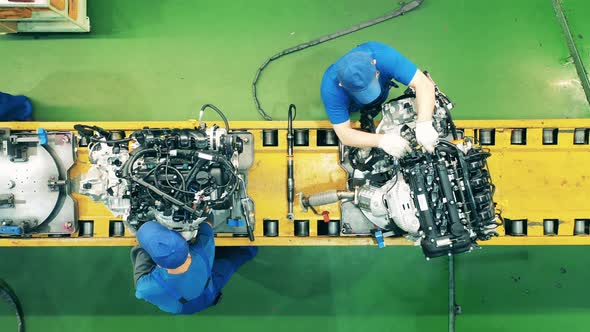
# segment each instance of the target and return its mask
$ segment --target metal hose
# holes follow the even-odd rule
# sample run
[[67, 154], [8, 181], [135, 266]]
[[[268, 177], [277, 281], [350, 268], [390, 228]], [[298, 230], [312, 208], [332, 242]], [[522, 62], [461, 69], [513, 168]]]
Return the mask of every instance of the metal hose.
[[356, 193], [347, 191], [330, 190], [329, 191], [313, 194], [306, 198], [304, 198], [304, 204], [312, 206], [318, 206], [330, 204], [335, 203], [342, 199], [354, 199]]
[[14, 292], [10, 287], [4, 280], [0, 279], [0, 298], [10, 305], [15, 310], [17, 322], [17, 332], [25, 332], [25, 326], [24, 315], [21, 304], [18, 298]]

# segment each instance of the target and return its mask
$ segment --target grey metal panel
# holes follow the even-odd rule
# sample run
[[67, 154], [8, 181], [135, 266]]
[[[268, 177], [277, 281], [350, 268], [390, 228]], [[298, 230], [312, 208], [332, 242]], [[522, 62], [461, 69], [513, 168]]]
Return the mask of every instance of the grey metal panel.
[[[16, 225], [27, 223], [31, 226], [34, 233], [55, 234], [70, 234], [76, 231], [77, 227], [76, 205], [74, 200], [69, 196], [70, 190], [67, 184], [69, 180], [68, 171], [74, 164], [74, 157], [71, 133], [48, 133], [48, 144], [44, 146], [34, 143], [22, 143], [27, 145], [27, 160], [20, 162], [11, 161], [5, 150], [0, 156], [0, 194], [13, 194], [15, 203], [13, 208], [0, 209], [0, 221], [9, 222]], [[66, 185], [60, 186], [57, 190], [50, 187], [49, 182], [58, 180], [65, 181]], [[12, 133], [17, 138], [34, 138], [36, 134], [26, 133]], [[8, 144], [7, 140], [2, 144]]]

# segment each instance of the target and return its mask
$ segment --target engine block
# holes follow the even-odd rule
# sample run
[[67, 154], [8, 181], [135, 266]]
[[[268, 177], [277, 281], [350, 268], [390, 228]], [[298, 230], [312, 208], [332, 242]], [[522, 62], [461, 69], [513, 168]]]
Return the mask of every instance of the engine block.
[[106, 132], [98, 128], [87, 126], [77, 126], [79, 133], [92, 141], [88, 146], [91, 169], [80, 178], [79, 192], [103, 203], [116, 215], [122, 215], [127, 228], [134, 232], [145, 222], [153, 220], [181, 233], [188, 239], [196, 234], [199, 224], [207, 220], [213, 223], [216, 232], [253, 237], [254, 217], [254, 203], [247, 194], [247, 171], [252, 165], [254, 156], [253, 137], [249, 132], [231, 131], [215, 126], [208, 128], [204, 125], [194, 129], [146, 128], [132, 133], [126, 138], [124, 132], [114, 131]]
[[340, 164], [347, 173], [347, 189], [342, 191], [335, 190], [303, 197], [301, 202], [304, 207], [323, 205], [340, 201], [341, 219], [341, 236], [374, 235], [378, 232], [386, 236], [404, 236], [422, 246], [426, 258], [469, 251], [475, 246], [477, 240], [487, 240], [496, 235], [499, 217], [496, 212], [493, 200], [494, 189], [486, 162], [490, 153], [474, 145], [470, 138], [461, 138], [462, 134], [456, 130], [450, 114], [453, 105], [447, 97], [436, 88], [435, 97], [436, 103], [433, 119], [433, 126], [439, 134], [439, 141], [433, 154], [426, 152], [416, 141], [414, 130], [417, 116], [415, 95], [410, 89], [403, 95], [382, 105], [382, 119], [376, 128], [367, 121], [361, 121], [361, 130], [385, 134], [393, 132], [405, 138], [412, 146], [411, 152], [397, 159], [376, 148], [358, 148], [340, 145]]

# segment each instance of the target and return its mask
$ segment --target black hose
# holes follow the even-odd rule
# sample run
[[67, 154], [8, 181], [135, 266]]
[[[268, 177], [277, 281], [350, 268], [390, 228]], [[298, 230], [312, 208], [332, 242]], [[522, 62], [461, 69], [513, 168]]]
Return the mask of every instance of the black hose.
[[126, 138], [118, 140], [104, 140], [94, 137], [89, 137], [89, 139], [95, 142], [110, 144], [112, 144], [123, 143], [131, 141], [135, 138], [130, 136]]
[[192, 214], [197, 211], [185, 203], [171, 196], [159, 189], [155, 186], [148, 183], [140, 177], [136, 177], [132, 176], [131, 181], [135, 182], [144, 187], [152, 191], [164, 199], [174, 204]]
[[[233, 164], [226, 159], [214, 153], [214, 160], [227, 168], [228, 172], [232, 174], [234, 180], [233, 186], [227, 193], [227, 197], [231, 196], [235, 191], [237, 187], [238, 181], [236, 180], [237, 176], [235, 173], [237, 172]], [[201, 162], [202, 163], [206, 163], [207, 161], [200, 159], [187, 176], [186, 182], [187, 188], [194, 179], [196, 175], [202, 166]], [[230, 180], [223, 186], [227, 186]]]
[[24, 315], [21, 303], [15, 293], [11, 288], [4, 280], [0, 279], [0, 298], [14, 309], [16, 314], [17, 324], [17, 332], [25, 332], [25, 324]]
[[265, 120], [273, 120], [261, 107], [257, 94], [257, 84], [262, 72], [269, 64], [269, 63], [286, 55], [300, 51], [323, 43], [337, 38], [383, 22], [402, 15], [413, 10], [421, 5], [424, 0], [414, 0], [407, 3], [402, 2], [400, 8], [377, 18], [366, 21], [338, 32], [323, 36], [314, 40], [306, 42], [284, 50], [270, 57], [260, 66], [255, 75], [252, 85], [252, 92], [255, 105], [260, 115], [262, 115]]
[[295, 118], [296, 114], [296, 107], [294, 104], [290, 104], [288, 111], [288, 128], [287, 133], [288, 153], [288, 157], [292, 158], [293, 156], [293, 140], [294, 136], [293, 129], [293, 122]]
[[458, 134], [450, 111], [448, 110], [447, 110], [446, 114], [448, 118], [450, 126], [451, 133], [454, 141], [458, 139]]
[[[123, 143], [128, 142], [133, 140], [134, 138], [133, 134], [129, 137], [121, 139], [115, 140], [110, 140], [106, 139], [109, 133], [101, 127], [79, 124], [75, 124], [74, 129], [79, 132], [77, 133], [81, 136], [87, 137], [91, 141], [104, 143], [109, 144]], [[105, 140], [92, 136], [94, 135], [94, 131], [98, 132]]]
[[[45, 227], [50, 222], [62, 211], [62, 208], [65, 203], [68, 196], [65, 186], [58, 186], [58, 199], [49, 215], [45, 219], [42, 223], [29, 230], [24, 231], [28, 232]], [[68, 173], [67, 175], [68, 170], [64, 167], [58, 154], [52, 146], [48, 145], [42, 145], [41, 147], [46, 150], [51, 157], [53, 159], [58, 171], [58, 179], [67, 179]]]
[[229, 133], [230, 129], [229, 124], [227, 119], [221, 110], [215, 106], [211, 104], [206, 104], [201, 107], [201, 112], [205, 112], [203, 111], [208, 107], [212, 109], [218, 113], [224, 122], [227, 133]]
[[[190, 194], [192, 193], [186, 190], [187, 186], [186, 181], [184, 177], [180, 171], [173, 167], [169, 166], [168, 162], [167, 164], [161, 164], [156, 167], [157, 169], [161, 167], [162, 165], [165, 169], [165, 179], [168, 186], [177, 192], [174, 195], [175, 199], [180, 193], [188, 194], [186, 193]], [[170, 182], [168, 178], [168, 169], [172, 169], [179, 177], [182, 182], [180, 183], [181, 187], [180, 189], [173, 186]], [[157, 177], [158, 173], [156, 170], [155, 183], [157, 187], [159, 185]]]
[[229, 190], [225, 192], [227, 192], [226, 198], [224, 200], [229, 198], [235, 192], [239, 185], [238, 174], [237, 176], [237, 171], [233, 165], [228, 161], [224, 159], [221, 159], [222, 163], [226, 165], [226, 167], [231, 171], [229, 172], [233, 175], [234, 183], [233, 187]]
[[293, 207], [295, 193], [294, 182], [294, 171], [293, 148], [294, 144], [293, 141], [294, 137], [293, 128], [293, 121], [296, 115], [296, 107], [294, 104], [290, 104], [288, 111], [288, 115], [287, 150], [287, 193], [288, 211], [287, 218], [290, 220], [294, 220]]
[[102, 128], [97, 126], [86, 125], [82, 124], [76, 124], [75, 126], [74, 124], [74, 129], [82, 136], [90, 137], [94, 135], [94, 131], [96, 131], [102, 136], [106, 137], [108, 136], [108, 132]]
[[157, 152], [155, 149], [151, 148], [143, 148], [141, 147], [131, 152], [130, 157], [124, 165], [122, 169], [122, 177], [125, 178], [129, 177], [131, 174], [133, 165], [137, 160], [140, 157], [147, 153], [153, 152], [153, 153]]

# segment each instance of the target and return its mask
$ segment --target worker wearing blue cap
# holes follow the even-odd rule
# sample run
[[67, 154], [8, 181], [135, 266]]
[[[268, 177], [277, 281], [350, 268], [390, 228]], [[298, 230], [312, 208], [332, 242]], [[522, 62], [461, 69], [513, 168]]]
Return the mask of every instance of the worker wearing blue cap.
[[430, 79], [411, 62], [401, 54], [390, 46], [377, 42], [367, 42], [356, 47], [343, 56], [326, 70], [321, 83], [321, 95], [328, 116], [340, 141], [345, 145], [357, 147], [378, 147], [394, 157], [400, 157], [410, 149], [409, 143], [396, 133], [376, 134], [359, 131], [351, 128], [350, 119], [350, 113], [378, 107], [387, 99], [390, 89], [393, 85], [392, 80], [397, 81], [414, 89], [416, 94], [418, 116], [415, 130], [417, 142], [430, 152], [434, 151], [438, 138], [438, 134], [432, 125], [432, 118], [435, 100], [434, 91], [434, 85]]
[[27, 97], [20, 95], [12, 95], [5, 93], [0, 92], [0, 121], [23, 121], [32, 119], [32, 106], [31, 101]]
[[192, 243], [188, 243], [180, 234], [169, 229], [157, 222], [151, 221], [142, 225], [137, 233], [139, 246], [132, 249], [131, 256], [134, 268], [134, 278], [137, 298], [142, 299], [155, 305], [164, 311], [174, 314], [189, 314], [201, 311], [218, 303], [221, 297], [221, 290], [235, 271], [246, 262], [254, 258], [257, 252], [257, 247], [227, 247], [215, 248], [212, 226], [208, 223], [202, 223], [199, 227], [198, 235]]

